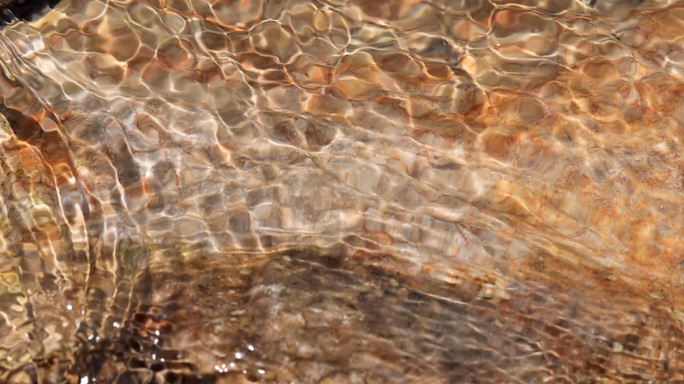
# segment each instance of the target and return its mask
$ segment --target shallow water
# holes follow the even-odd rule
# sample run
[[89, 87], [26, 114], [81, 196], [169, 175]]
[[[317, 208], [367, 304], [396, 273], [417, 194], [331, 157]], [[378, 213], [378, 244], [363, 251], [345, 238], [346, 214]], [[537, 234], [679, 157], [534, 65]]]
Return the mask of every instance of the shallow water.
[[37, 20], [10, 24], [0, 31], [1, 77], [0, 192], [0, 383], [405, 383], [676, 382], [684, 380], [684, 241], [684, 81], [684, 3], [656, 1], [426, 1], [330, 1], [66, 0]]

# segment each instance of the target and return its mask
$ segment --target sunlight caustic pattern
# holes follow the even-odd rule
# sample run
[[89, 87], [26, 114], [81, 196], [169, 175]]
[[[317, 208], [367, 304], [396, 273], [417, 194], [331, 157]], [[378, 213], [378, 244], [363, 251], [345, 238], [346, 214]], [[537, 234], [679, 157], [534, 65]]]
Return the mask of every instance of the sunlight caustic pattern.
[[684, 156], [684, 3], [663, 1], [485, 0], [252, 0], [64, 1], [38, 20], [9, 24], [0, 32], [0, 115], [0, 381], [11, 383], [415, 383], [658, 382], [684, 380]]

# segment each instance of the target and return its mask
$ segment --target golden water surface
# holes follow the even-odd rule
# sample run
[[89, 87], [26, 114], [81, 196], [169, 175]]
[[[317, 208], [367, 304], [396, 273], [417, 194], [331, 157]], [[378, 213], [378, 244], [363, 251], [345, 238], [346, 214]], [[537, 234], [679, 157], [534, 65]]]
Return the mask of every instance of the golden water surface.
[[590, 383], [683, 382], [684, 365], [684, 3], [672, 1], [482, 0], [64, 0], [41, 19], [7, 25], [0, 33], [0, 313], [0, 382], [5, 383]]

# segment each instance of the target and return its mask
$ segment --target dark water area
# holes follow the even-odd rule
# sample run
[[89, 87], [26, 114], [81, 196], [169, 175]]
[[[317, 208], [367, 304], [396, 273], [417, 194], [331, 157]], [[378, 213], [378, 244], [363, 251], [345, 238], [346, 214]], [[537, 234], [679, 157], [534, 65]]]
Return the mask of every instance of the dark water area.
[[58, 0], [39, 0], [35, 1], [27, 0], [7, 0], [3, 1], [0, 1], [0, 27], [17, 21], [32, 21], [42, 16], [46, 13], [60, 1]]

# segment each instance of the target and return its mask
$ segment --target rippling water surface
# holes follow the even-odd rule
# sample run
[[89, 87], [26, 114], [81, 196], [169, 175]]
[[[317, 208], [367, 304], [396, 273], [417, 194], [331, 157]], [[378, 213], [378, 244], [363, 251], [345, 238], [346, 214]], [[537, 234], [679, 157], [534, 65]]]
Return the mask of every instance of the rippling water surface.
[[153, 0], [63, 1], [36, 20], [10, 23], [0, 33], [0, 313], [0, 382], [7, 383], [594, 383], [681, 382], [684, 378], [684, 3], [662, 1], [482, 0]]

